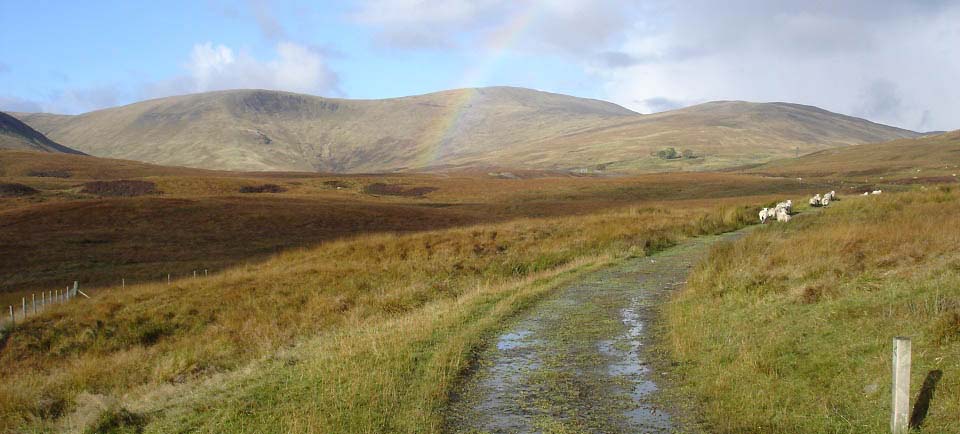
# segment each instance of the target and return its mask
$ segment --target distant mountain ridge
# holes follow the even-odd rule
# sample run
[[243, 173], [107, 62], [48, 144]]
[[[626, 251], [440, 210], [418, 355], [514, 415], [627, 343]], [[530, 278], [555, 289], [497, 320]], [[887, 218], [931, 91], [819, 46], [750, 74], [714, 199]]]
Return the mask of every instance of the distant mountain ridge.
[[[920, 134], [808, 106], [784, 103], [716, 102], [644, 116], [612, 103], [514, 87], [494, 87], [474, 89], [460, 89], [407, 97], [378, 100], [350, 100], [262, 90], [221, 91], [156, 99], [79, 115], [17, 114], [20, 119], [52, 138], [93, 155], [199, 168], [239, 170], [292, 170], [338, 172], [376, 172], [491, 167], [510, 167], [521, 169], [632, 171], [699, 170], [753, 163], [840, 146], [913, 137]], [[696, 158], [669, 161], [658, 158], [655, 152], [666, 147], [689, 150]]]
[[53, 152], [75, 154], [83, 154], [83, 153], [59, 144], [51, 140], [15, 117], [4, 112], [0, 112], [0, 149], [19, 150], [26, 150], [48, 152]]

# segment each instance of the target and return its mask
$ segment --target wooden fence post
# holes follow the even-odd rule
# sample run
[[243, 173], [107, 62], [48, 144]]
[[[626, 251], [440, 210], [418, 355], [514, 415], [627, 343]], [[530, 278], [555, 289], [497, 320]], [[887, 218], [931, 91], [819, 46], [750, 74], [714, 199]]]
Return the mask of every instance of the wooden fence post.
[[25, 297], [22, 297], [22, 315], [25, 320], [27, 313], [27, 312], [25, 300]]
[[895, 337], [893, 341], [893, 376], [892, 399], [891, 428], [891, 432], [895, 434], [908, 433], [909, 407], [910, 379], [911, 363], [911, 339], [903, 337]]
[[208, 269], [204, 269], [204, 276], [207, 277], [208, 275]]
[[73, 297], [75, 297], [76, 296], [79, 289], [78, 285], [78, 281], [74, 281], [73, 286]]
[[35, 294], [36, 293], [32, 294], [32, 302], [33, 314], [36, 314], [37, 312], [37, 306]]
[[11, 325], [15, 325], [15, 321], [14, 310], [12, 305], [10, 305], [9, 308], [10, 317]]
[[195, 269], [193, 272], [193, 277], [196, 278], [197, 276], [197, 272]]
[[120, 279], [122, 280], [122, 288], [125, 288], [125, 278]]
[[170, 273], [167, 273], [167, 280], [168, 286], [171, 282], [171, 277]]
[[41, 307], [45, 307], [45, 297], [46, 293], [42, 291], [41, 294]]

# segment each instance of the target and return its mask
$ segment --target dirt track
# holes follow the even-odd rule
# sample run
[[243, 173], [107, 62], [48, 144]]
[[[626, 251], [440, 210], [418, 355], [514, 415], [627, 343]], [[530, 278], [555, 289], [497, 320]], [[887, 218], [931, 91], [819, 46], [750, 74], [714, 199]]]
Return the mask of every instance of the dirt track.
[[476, 371], [456, 392], [448, 413], [446, 429], [451, 432], [673, 432], [686, 430], [671, 408], [662, 408], [656, 398], [658, 376], [644, 358], [645, 347], [651, 343], [646, 329], [655, 305], [669, 292], [683, 284], [691, 267], [713, 243], [738, 236], [742, 231], [724, 235], [695, 238], [651, 257], [634, 258], [612, 267], [588, 275], [578, 282], [564, 286], [508, 327], [481, 356]]

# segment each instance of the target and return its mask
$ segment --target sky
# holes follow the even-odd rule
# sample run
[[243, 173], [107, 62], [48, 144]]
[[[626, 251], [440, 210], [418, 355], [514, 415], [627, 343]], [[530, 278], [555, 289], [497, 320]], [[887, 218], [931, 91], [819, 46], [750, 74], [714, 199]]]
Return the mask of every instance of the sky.
[[372, 99], [420, 94], [452, 88], [509, 85], [611, 101], [642, 113], [659, 112], [714, 100], [781, 101], [801, 103], [918, 131], [960, 129], [960, 0], [728, 0], [647, 1], [579, 0], [423, 0], [290, 1], [245, 0], [91, 1], [0, 0], [0, 110], [74, 114], [158, 97], [231, 88], [275, 89], [332, 97]]

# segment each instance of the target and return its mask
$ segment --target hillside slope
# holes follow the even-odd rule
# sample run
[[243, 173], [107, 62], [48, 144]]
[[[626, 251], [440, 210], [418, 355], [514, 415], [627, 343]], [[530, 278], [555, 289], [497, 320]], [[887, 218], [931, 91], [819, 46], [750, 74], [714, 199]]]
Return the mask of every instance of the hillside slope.
[[774, 161], [746, 170], [750, 173], [794, 177], [874, 177], [878, 176], [914, 179], [928, 179], [932, 177], [952, 177], [960, 172], [960, 130], [940, 134], [910, 139], [897, 140], [881, 143], [859, 145], [820, 151], [797, 158]]
[[[162, 98], [75, 116], [21, 113], [21, 119], [53, 138], [97, 156], [138, 160], [160, 164], [232, 170], [297, 170], [335, 172], [375, 172], [495, 166], [528, 169], [648, 171], [726, 167], [738, 164], [763, 162], [774, 158], [838, 146], [910, 137], [918, 134], [810, 107], [780, 103], [717, 102], [654, 115], [641, 115], [611, 103], [519, 88], [495, 87], [475, 89], [461, 89], [409, 97], [379, 100], [345, 100], [265, 90], [236, 90]], [[691, 150], [702, 158], [664, 161], [652, 155], [667, 146]]]
[[[667, 171], [690, 169], [714, 169], [759, 162], [848, 145], [915, 137], [917, 133], [827, 111], [816, 107], [785, 103], [754, 103], [738, 101], [716, 101], [671, 111], [608, 122], [580, 132], [502, 151], [489, 159], [517, 159], [552, 168], [569, 168], [593, 161], [599, 169], [616, 170]], [[651, 155], [667, 147], [673, 147], [678, 151], [689, 149], [699, 158], [664, 160]]]
[[61, 145], [51, 140], [15, 117], [0, 111], [0, 149], [9, 150], [25, 150], [77, 154], [83, 154], [80, 152]]
[[716, 247], [707, 260], [701, 262], [664, 312], [663, 341], [673, 362], [667, 370], [685, 396], [693, 397], [708, 433], [889, 433], [891, 382], [891, 340], [898, 335], [912, 338], [911, 394], [913, 409], [911, 424], [922, 422], [914, 432], [955, 433], [960, 406], [960, 376], [956, 375], [960, 353], [960, 231], [946, 229], [960, 227], [960, 195], [956, 187], [942, 186], [898, 194], [846, 198], [819, 212], [799, 216], [789, 224], [766, 225], [736, 241]]

